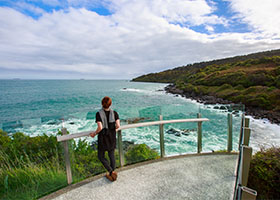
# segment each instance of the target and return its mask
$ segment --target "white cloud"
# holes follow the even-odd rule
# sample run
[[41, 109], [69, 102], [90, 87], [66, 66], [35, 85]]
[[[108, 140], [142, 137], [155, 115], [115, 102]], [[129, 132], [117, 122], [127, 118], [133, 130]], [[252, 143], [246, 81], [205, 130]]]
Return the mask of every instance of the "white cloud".
[[254, 31], [258, 31], [263, 32], [264, 37], [269, 37], [280, 38], [280, 21], [279, 23], [280, 15], [280, 1], [276, 0], [264, 0], [266, 1], [260, 0], [229, 0], [232, 9], [237, 13], [238, 13], [237, 17], [244, 22], [249, 24], [252, 28]]
[[214, 31], [214, 28], [211, 26], [207, 25], [206, 27], [205, 25], [206, 30], [211, 33], [215, 32]]
[[33, 5], [23, 2], [18, 2], [14, 3], [15, 8], [16, 8], [21, 11], [28, 11], [37, 15], [43, 14], [45, 11], [42, 9]]
[[149, 12], [158, 17], [162, 17], [168, 21], [174, 23], [186, 23], [191, 25], [212, 24], [222, 24], [227, 25], [227, 20], [212, 14], [215, 10], [215, 6], [211, 6], [204, 0], [194, 0], [196, 1], [188, 0], [189, 1], [183, 0], [155, 0], [157, 1], [144, 0], [140, 1], [136, 0], [112, 0], [111, 9], [128, 14], [129, 12], [133, 15], [138, 14]]
[[[163, 0], [153, 1], [134, 1], [114, 0], [110, 5], [110, 9], [114, 10], [114, 14], [109, 16], [101, 16], [94, 12], [83, 9], [70, 8], [66, 13], [62, 10], [44, 14], [36, 20], [24, 15], [13, 9], [0, 7], [0, 68], [24, 70], [43, 70], [73, 72], [91, 74], [93, 78], [131, 78], [146, 73], [160, 71], [165, 69], [200, 61], [208, 60], [278, 48], [280, 47], [280, 41], [272, 39], [261, 33], [248, 33], [244, 34], [234, 33], [214, 34], [212, 25], [221, 24], [227, 21], [211, 13], [216, 9], [202, 0], [196, 1], [178, 1], [178, 5], [171, 1]], [[185, 22], [195, 25], [203, 25], [212, 34], [208, 35], [196, 32], [188, 28], [173, 24], [175, 22]], [[176, 9], [179, 9], [177, 14]]]

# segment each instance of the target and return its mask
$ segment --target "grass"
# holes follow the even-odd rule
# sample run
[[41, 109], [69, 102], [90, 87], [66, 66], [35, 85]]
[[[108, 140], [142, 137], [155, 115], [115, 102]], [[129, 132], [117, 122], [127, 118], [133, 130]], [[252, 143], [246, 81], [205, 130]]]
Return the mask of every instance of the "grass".
[[[21, 166], [17, 167], [13, 167], [13, 162], [5, 163], [7, 167], [1, 168], [0, 173], [0, 199], [20, 199], [25, 200], [35, 199], [41, 196], [43, 196], [50, 192], [55, 191], [67, 185], [66, 178], [66, 174], [64, 170], [56, 166], [55, 160], [52, 162], [46, 162], [40, 165], [29, 162], [21, 163]], [[6, 156], [5, 160], [10, 160]], [[1, 156], [5, 155], [2, 151]]]
[[[0, 130], [0, 200], [15, 200], [13, 199], [25, 200], [36, 199], [55, 191], [68, 185], [66, 176], [62, 145], [58, 143], [55, 136], [51, 136], [41, 135], [43, 136], [30, 137], [21, 133], [16, 133], [9, 137], [6, 132]], [[73, 181], [75, 183], [92, 176], [105, 172], [105, 169], [97, 157], [97, 151], [93, 149], [91, 145], [84, 140], [80, 140], [76, 142], [72, 140], [73, 141], [69, 141], [69, 148]], [[126, 163], [134, 163], [139, 161], [139, 155], [143, 155], [140, 160], [145, 160], [154, 159], [158, 158], [158, 153], [154, 150], [150, 149], [147, 145], [143, 144], [139, 145], [132, 145], [125, 153]], [[115, 150], [116, 166], [119, 166], [119, 159], [118, 152]]]

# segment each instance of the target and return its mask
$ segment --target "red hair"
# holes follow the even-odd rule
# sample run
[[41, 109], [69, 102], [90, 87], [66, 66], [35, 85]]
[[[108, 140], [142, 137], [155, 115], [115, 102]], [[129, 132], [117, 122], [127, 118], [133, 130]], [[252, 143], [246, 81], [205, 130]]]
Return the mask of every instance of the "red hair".
[[106, 96], [102, 99], [102, 107], [106, 109], [107, 109], [111, 106], [112, 102], [112, 99], [110, 97]]

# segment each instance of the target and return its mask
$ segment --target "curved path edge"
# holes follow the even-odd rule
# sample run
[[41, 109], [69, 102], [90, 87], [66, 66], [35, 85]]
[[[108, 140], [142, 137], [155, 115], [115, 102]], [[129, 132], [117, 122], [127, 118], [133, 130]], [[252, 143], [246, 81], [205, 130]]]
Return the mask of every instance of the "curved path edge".
[[199, 154], [189, 154], [163, 158], [155, 160], [147, 161], [116, 169], [119, 174], [118, 180], [112, 183], [105, 178], [104, 173], [87, 179], [59, 190], [40, 199], [40, 200], [53, 199], [57, 200], [70, 199], [231, 199], [233, 193], [237, 160], [237, 153], [203, 153]]

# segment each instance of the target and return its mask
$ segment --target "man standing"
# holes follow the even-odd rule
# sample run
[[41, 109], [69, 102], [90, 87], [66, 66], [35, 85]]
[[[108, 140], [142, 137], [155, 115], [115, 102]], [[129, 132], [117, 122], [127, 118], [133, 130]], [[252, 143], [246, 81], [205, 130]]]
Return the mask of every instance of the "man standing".
[[[110, 97], [106, 96], [101, 101], [102, 105], [102, 109], [98, 112], [96, 114], [96, 122], [98, 127], [97, 127], [96, 131], [90, 133], [90, 137], [95, 137], [98, 133], [98, 157], [101, 162], [108, 172], [105, 177], [111, 181], [115, 181], [117, 178], [117, 173], [113, 170], [115, 170], [115, 158], [114, 153], [116, 146], [116, 131], [120, 126], [120, 122], [119, 117], [117, 112], [109, 108], [112, 104], [112, 100]], [[106, 152], [107, 150], [110, 161], [110, 165], [107, 159], [105, 157], [105, 150]]]

